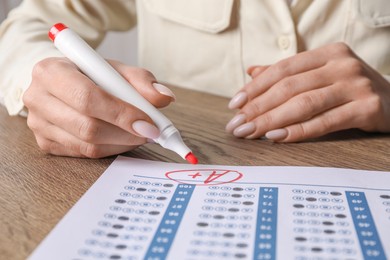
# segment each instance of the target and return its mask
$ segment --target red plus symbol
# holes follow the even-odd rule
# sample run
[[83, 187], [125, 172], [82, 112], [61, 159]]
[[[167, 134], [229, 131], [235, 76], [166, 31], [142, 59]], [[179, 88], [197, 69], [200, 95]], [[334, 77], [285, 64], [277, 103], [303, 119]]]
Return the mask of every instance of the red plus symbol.
[[198, 171], [196, 174], [191, 174], [187, 176], [192, 176], [193, 180], [194, 179], [197, 177], [202, 176]]

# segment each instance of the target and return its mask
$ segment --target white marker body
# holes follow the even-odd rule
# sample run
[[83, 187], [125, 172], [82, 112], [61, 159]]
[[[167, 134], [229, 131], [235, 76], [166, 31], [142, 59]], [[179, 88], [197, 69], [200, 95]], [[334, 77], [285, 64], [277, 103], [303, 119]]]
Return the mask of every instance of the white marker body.
[[107, 92], [129, 103], [146, 113], [154, 122], [160, 130], [160, 135], [155, 141], [165, 148], [173, 151], [180, 155], [184, 159], [191, 151], [183, 142], [178, 130], [174, 127], [172, 122], [163, 114], [149, 102], [103, 58], [93, 49], [79, 36], [68, 27], [57, 34], [54, 40], [55, 46], [68, 58], [77, 65], [79, 69], [100, 87]]

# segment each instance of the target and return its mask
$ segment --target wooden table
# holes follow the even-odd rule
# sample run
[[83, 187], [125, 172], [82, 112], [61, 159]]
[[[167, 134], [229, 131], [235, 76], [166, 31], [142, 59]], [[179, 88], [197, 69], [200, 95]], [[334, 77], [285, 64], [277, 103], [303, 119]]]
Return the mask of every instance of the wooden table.
[[[25, 118], [8, 116], [5, 109], [1, 107], [0, 112], [0, 219], [0, 259], [25, 259], [103, 172], [115, 158], [95, 159], [85, 159], [58, 157], [45, 154], [39, 150], [32, 133], [27, 127]], [[224, 132], [225, 125], [234, 114], [226, 108], [228, 99], [173, 87], [178, 101], [163, 111], [181, 131], [185, 141], [199, 158], [201, 164], [239, 165], [314, 166], [343, 167], [347, 168], [390, 171], [390, 135], [378, 134], [369, 134], [354, 130], [340, 132], [307, 142], [288, 144], [278, 144], [265, 140], [250, 140], [238, 139]], [[177, 155], [154, 144], [150, 144], [125, 154], [132, 157], [173, 162], [184, 162]]]

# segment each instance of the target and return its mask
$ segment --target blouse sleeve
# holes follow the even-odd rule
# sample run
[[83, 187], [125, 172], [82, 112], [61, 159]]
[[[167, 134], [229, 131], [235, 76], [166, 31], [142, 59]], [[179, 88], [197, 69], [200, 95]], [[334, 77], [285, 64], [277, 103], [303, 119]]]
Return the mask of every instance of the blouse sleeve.
[[24, 106], [22, 99], [23, 93], [28, 87], [31, 81], [31, 75], [34, 65], [41, 60], [48, 57], [62, 56], [55, 48], [51, 41], [48, 38], [47, 34], [52, 25], [59, 22], [62, 22], [75, 31], [93, 47], [97, 47], [103, 39], [107, 31], [123, 31], [128, 30], [136, 24], [136, 14], [135, 1], [120, 0], [83, 1], [77, 0], [24, 0], [21, 5], [10, 12], [6, 20], [0, 25], [0, 99], [7, 109], [10, 115], [23, 114]]

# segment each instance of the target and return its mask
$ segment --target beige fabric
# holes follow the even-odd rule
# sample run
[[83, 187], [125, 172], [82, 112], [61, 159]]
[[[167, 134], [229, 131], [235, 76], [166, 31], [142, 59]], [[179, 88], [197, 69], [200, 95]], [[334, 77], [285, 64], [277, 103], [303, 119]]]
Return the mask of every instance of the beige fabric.
[[31, 70], [36, 62], [48, 56], [59, 55], [47, 37], [47, 32], [51, 25], [59, 21], [63, 22], [75, 30], [93, 46], [97, 47], [108, 30], [128, 30], [138, 22], [139, 40], [139, 65], [152, 71], [159, 81], [230, 97], [240, 89], [249, 79], [244, 73], [248, 66], [256, 64], [271, 64], [302, 51], [319, 47], [327, 43], [344, 41], [363, 59], [390, 80], [390, 6], [387, 0], [296, 0], [289, 3], [285, 0], [164, 0], [25, 0], [21, 6], [12, 12], [0, 28], [0, 91], [4, 97], [5, 104], [10, 114], [16, 115], [24, 108], [21, 98], [31, 79]]

